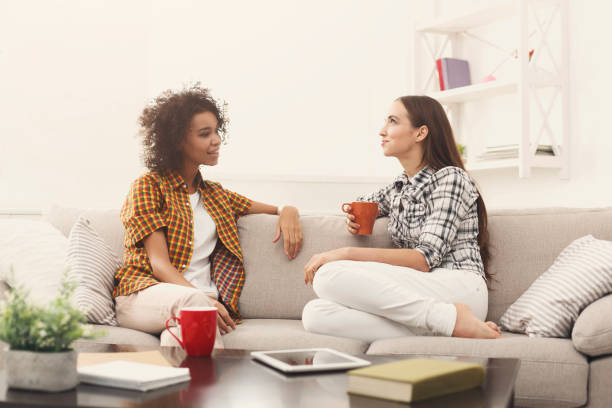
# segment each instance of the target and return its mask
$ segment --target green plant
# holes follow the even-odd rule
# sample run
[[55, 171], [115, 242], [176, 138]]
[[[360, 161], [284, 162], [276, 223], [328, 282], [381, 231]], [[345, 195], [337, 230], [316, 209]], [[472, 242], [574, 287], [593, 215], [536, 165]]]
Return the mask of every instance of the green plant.
[[35, 304], [29, 301], [29, 292], [21, 285], [12, 285], [6, 300], [0, 308], [0, 340], [7, 342], [12, 350], [22, 350], [56, 352], [70, 350], [73, 342], [80, 338], [96, 338], [105, 333], [95, 333], [83, 325], [88, 322], [83, 313], [71, 304], [70, 299], [72, 294], [76, 288], [76, 283], [68, 280], [66, 272], [62, 280], [59, 294], [46, 307]]
[[456, 144], [456, 145], [461, 157], [465, 157], [465, 146], [463, 144], [457, 143]]

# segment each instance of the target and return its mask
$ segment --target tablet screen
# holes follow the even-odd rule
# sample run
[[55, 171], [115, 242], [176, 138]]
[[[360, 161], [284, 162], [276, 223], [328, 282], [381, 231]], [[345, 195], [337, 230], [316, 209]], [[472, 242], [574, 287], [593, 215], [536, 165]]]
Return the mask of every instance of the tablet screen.
[[271, 357], [281, 361], [291, 366], [304, 365], [312, 366], [341, 363], [352, 362], [354, 361], [325, 350], [319, 350], [317, 351], [307, 351], [285, 352], [271, 352], [266, 354]]
[[252, 357], [285, 372], [297, 372], [348, 369], [369, 365], [371, 362], [330, 349], [320, 348], [314, 348], [312, 349], [279, 350], [260, 352], [251, 352]]

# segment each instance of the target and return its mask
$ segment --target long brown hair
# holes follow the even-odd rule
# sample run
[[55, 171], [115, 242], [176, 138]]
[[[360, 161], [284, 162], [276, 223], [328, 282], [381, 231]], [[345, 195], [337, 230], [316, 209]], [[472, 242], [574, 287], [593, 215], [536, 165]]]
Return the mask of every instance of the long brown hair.
[[[409, 119], [414, 127], [427, 126], [429, 131], [423, 145], [423, 160], [422, 164], [426, 164], [435, 170], [450, 166], [458, 167], [465, 170], [460, 154], [457, 147], [449, 120], [441, 104], [434, 99], [427, 96], [418, 96], [405, 96], [398, 98], [407, 110]], [[479, 234], [477, 239], [487, 279], [492, 277], [487, 268], [490, 257], [487, 213], [485, 205], [479, 190], [478, 192], [477, 207]]]

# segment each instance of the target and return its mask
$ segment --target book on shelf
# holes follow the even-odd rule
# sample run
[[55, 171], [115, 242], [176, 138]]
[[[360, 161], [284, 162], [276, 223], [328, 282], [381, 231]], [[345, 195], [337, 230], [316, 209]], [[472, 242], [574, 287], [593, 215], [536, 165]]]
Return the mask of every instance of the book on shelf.
[[188, 381], [190, 380], [189, 368], [178, 368], [165, 366], [154, 364], [149, 364], [131, 361], [116, 360], [112, 361], [78, 367], [78, 377], [81, 382], [104, 386], [128, 389], [142, 391], [146, 391]]
[[469, 85], [471, 85], [469, 65], [467, 60], [452, 58], [441, 58], [436, 60], [436, 65], [439, 81], [441, 91]]
[[483, 384], [486, 371], [484, 366], [476, 363], [431, 359], [420, 359], [416, 358], [366, 367], [349, 371], [349, 382], [348, 393], [396, 401], [407, 402], [417, 401], [453, 393], [477, 387]]
[[[518, 144], [509, 144], [503, 145], [487, 146], [484, 151], [475, 158], [478, 160], [498, 160], [503, 159], [518, 158], [519, 148]], [[555, 154], [552, 145], [547, 145], [539, 144], [536, 150], [536, 155], [545, 155], [554, 156]]]

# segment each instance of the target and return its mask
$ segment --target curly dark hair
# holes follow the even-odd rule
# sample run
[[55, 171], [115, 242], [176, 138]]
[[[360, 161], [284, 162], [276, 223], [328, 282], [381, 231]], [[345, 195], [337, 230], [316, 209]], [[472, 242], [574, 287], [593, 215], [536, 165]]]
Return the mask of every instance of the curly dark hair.
[[210, 96], [209, 89], [201, 87], [199, 82], [180, 91], [166, 90], [144, 109], [139, 119], [141, 129], [140, 133], [143, 138], [143, 158], [144, 164], [148, 169], [158, 171], [175, 170], [179, 168], [183, 160], [183, 156], [180, 145], [186, 136], [192, 119], [195, 114], [206, 112], [214, 114], [218, 122], [217, 131], [225, 143], [226, 137], [226, 131], [229, 121], [225, 113], [225, 103], [218, 102]]

